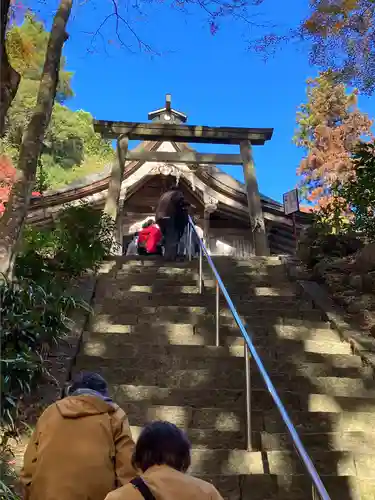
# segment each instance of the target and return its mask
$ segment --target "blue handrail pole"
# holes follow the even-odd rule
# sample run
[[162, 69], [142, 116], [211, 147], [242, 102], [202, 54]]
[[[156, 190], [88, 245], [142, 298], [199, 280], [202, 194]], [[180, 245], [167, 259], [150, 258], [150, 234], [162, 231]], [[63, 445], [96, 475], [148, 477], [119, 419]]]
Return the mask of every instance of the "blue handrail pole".
[[199, 293], [202, 294], [203, 286], [203, 278], [202, 273], [203, 261], [202, 248], [200, 244], [199, 247]]
[[[220, 290], [224, 297], [236, 323], [244, 339], [250, 355], [254, 361], [269, 392], [277, 408], [291, 438], [295, 448], [311, 480], [313, 486], [313, 490], [320, 496], [321, 500], [330, 500], [330, 497], [320, 477], [297, 432], [271, 380], [244, 325], [214, 264], [204, 244], [200, 239], [194, 224], [189, 215], [189, 224], [193, 232], [198, 238], [201, 249], [207, 260], [216, 280], [216, 285]], [[248, 441], [247, 447], [251, 446], [251, 432], [248, 425], [247, 434]], [[251, 397], [248, 390], [246, 395], [247, 401], [247, 407], [251, 412], [251, 407], [248, 399]], [[250, 414], [249, 417], [248, 424], [250, 419]]]
[[190, 230], [188, 232], [188, 251], [189, 261], [193, 260], [192, 259], [192, 226], [189, 224], [188, 226]]

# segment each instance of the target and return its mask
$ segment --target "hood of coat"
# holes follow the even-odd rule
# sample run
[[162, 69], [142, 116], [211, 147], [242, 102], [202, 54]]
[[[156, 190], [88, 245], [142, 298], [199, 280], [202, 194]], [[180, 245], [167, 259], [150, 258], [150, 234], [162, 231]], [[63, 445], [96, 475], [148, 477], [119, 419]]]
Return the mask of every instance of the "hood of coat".
[[119, 407], [108, 398], [106, 399], [95, 395], [89, 394], [80, 394], [78, 395], [71, 395], [55, 403], [60, 414], [65, 418], [79, 418], [107, 413], [114, 413]]

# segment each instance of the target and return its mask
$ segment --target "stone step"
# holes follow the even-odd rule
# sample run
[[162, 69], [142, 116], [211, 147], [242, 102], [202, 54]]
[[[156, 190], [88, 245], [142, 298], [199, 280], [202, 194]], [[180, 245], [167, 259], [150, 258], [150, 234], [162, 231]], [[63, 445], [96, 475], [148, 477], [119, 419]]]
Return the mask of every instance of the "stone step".
[[[375, 461], [375, 433], [371, 434], [367, 432], [357, 431], [349, 431], [347, 432], [325, 432], [311, 433], [299, 432], [299, 435], [308, 453], [315, 450], [328, 451], [338, 451], [361, 453], [364, 451], [373, 455]], [[263, 431], [259, 432], [253, 432], [253, 449], [263, 451], [278, 451], [293, 450], [293, 446], [290, 436], [286, 433], [270, 433]], [[203, 438], [196, 433], [191, 433], [192, 444], [198, 448], [198, 443], [204, 443]], [[236, 445], [241, 449], [241, 442], [244, 442], [244, 438], [240, 441], [239, 433], [230, 433], [235, 441]], [[217, 433], [221, 439], [221, 443], [225, 442], [226, 437], [225, 433]], [[207, 443], [211, 443], [211, 434], [207, 434]], [[209, 447], [214, 448], [215, 446], [210, 444]], [[215, 439], [212, 439], [213, 444]]]
[[[267, 287], [272, 289], [276, 293], [282, 295], [284, 289], [290, 290], [293, 286], [287, 278], [283, 275], [272, 276], [265, 273], [257, 273], [237, 275], [232, 274], [228, 271], [226, 275], [221, 271], [220, 276], [226, 289], [231, 293], [241, 293], [245, 292], [252, 293], [260, 287]], [[216, 279], [212, 274], [208, 273], [203, 275], [204, 288], [210, 290], [215, 288], [216, 284]], [[199, 275], [195, 278], [198, 280]]]
[[[246, 261], [240, 263], [235, 261], [225, 261], [221, 264], [219, 260], [213, 259], [214, 265], [219, 273], [224, 273], [228, 274], [230, 269], [231, 271], [239, 275], [242, 275], [248, 273], [262, 273], [260, 272], [271, 274], [277, 273], [281, 274], [285, 274], [285, 267], [281, 262], [266, 263], [244, 262]], [[211, 269], [208, 263], [204, 266], [204, 270], [208, 271]]]
[[[137, 358], [144, 359], [155, 359], [162, 362], [174, 359], [173, 363], [176, 367], [180, 360], [183, 360], [181, 364], [188, 364], [190, 359], [194, 364], [196, 359], [201, 363], [211, 363], [220, 357], [220, 362], [228, 362], [228, 366], [234, 367], [243, 365], [244, 350], [243, 345], [221, 346], [193, 344], [187, 345], [178, 342], [174, 343], [172, 338], [165, 334], [160, 333], [158, 337], [154, 337], [152, 332], [143, 332], [142, 334], [130, 333], [99, 333], [97, 332], [88, 334], [88, 340], [84, 343], [82, 353], [91, 356], [100, 356], [107, 359], [114, 359], [118, 357], [122, 359], [127, 359], [129, 363], [133, 363], [138, 364]], [[178, 339], [183, 342], [182, 335], [177, 335]], [[189, 336], [194, 337], [194, 333]]]
[[[245, 437], [246, 429], [245, 408], [239, 408], [230, 410], [218, 407], [210, 408], [199, 408], [191, 406], [180, 406], [150, 405], [143, 403], [126, 402], [124, 408], [132, 425], [141, 426], [152, 420], [167, 420], [185, 429], [196, 429], [232, 433], [238, 432]], [[301, 436], [317, 436], [321, 434], [332, 434], [339, 435], [351, 432], [354, 437], [358, 432], [358, 439], [363, 434], [367, 434], [369, 442], [375, 440], [375, 429], [373, 425], [373, 412], [349, 412], [341, 413], [297, 411], [291, 410], [290, 414], [293, 424]], [[267, 412], [259, 411], [252, 411], [251, 427], [255, 434], [264, 433], [264, 437], [286, 435], [286, 430], [278, 411], [274, 409]]]
[[[204, 408], [199, 408], [195, 406], [179, 406], [159, 404], [150, 404], [146, 401], [126, 401], [121, 405], [126, 412], [132, 425], [141, 426], [148, 422], [155, 420], [167, 420], [184, 429], [193, 428], [205, 430], [216, 430], [219, 432], [239, 432], [243, 434], [245, 430], [244, 419], [244, 408], [239, 408], [232, 410], [218, 407]], [[258, 425], [258, 430], [263, 429], [263, 416], [261, 412], [254, 412], [254, 418]]]
[[[296, 453], [284, 451], [248, 452], [243, 450], [217, 449], [193, 449], [191, 472], [197, 474], [225, 474], [229, 475], [246, 474], [272, 474], [283, 475], [302, 474], [306, 471]], [[375, 456], [366, 452], [360, 453], [311, 450], [310, 455], [317, 470], [322, 477], [334, 475], [341, 476], [355, 476], [368, 479], [375, 480], [375, 469], [374, 464]]]
[[216, 266], [219, 266], [221, 262], [224, 265], [232, 264], [239, 268], [246, 267], [263, 267], [261, 266], [272, 267], [283, 266], [283, 262], [281, 261], [280, 257], [275, 255], [269, 256], [254, 256], [246, 258], [239, 258], [231, 256], [219, 255], [215, 255], [211, 257]]
[[[133, 325], [109, 325], [102, 323], [96, 323], [90, 333], [85, 334], [87, 341], [93, 343], [90, 349], [100, 348], [105, 356], [105, 349], [109, 349], [113, 346], [127, 350], [131, 349], [136, 354], [141, 351], [159, 354], [190, 355], [194, 357], [243, 356], [244, 352], [244, 339], [239, 331], [221, 328], [219, 334], [220, 347], [215, 347], [215, 335], [212, 331], [186, 324], [148, 325], [139, 324]], [[277, 333], [268, 330], [267, 334], [257, 331], [250, 331], [249, 334], [256, 348], [269, 350], [271, 360], [276, 359], [281, 362], [285, 361], [282, 355], [276, 357], [273, 350], [288, 350], [288, 345], [295, 349], [294, 359], [318, 363], [325, 362], [338, 367], [358, 367], [362, 365], [359, 357], [351, 355], [348, 343], [330, 336], [329, 330], [321, 336], [319, 330], [309, 338], [295, 338], [287, 336], [279, 336], [283, 331], [281, 327]], [[323, 357], [308, 349], [309, 345], [321, 345], [326, 347], [327, 354]], [[338, 351], [344, 348], [349, 348], [340, 355]], [[303, 350], [307, 345], [307, 351]]]
[[[245, 385], [244, 368], [239, 366], [225, 372], [221, 367], [221, 363], [213, 363], [201, 368], [191, 363], [190, 368], [179, 368], [167, 363], [163, 365], [160, 359], [151, 358], [145, 369], [141, 366], [126, 366], [126, 362], [122, 359], [104, 359], [98, 356], [79, 355], [78, 362], [80, 369], [100, 372], [110, 384], [131, 384], [145, 386], [155, 386], [175, 388], [189, 388], [204, 391], [209, 391], [216, 388], [244, 389]], [[277, 389], [281, 391], [297, 391], [301, 393], [314, 392], [336, 396], [350, 396], [375, 399], [375, 386], [373, 380], [364, 380], [360, 378], [334, 377], [306, 377], [298, 375], [284, 373], [286, 374], [273, 374], [272, 380]], [[260, 374], [254, 373], [251, 381], [253, 391], [260, 391], [265, 390]]]
[[[126, 343], [134, 342], [134, 345], [142, 345], [146, 344], [163, 345], [171, 344], [175, 345], [196, 346], [215, 345], [215, 339], [214, 331], [208, 332], [197, 327], [194, 334], [188, 328], [177, 331], [166, 325], [164, 331], [163, 325], [157, 325], [158, 329], [143, 331], [148, 326], [144, 324], [108, 324], [108, 320], [100, 319], [91, 324], [91, 337], [94, 341], [105, 342], [106, 335], [122, 335], [123, 339], [117, 342]], [[332, 341], [324, 340], [320, 341], [307, 339], [308, 340], [281, 339], [277, 337], [263, 336], [252, 336], [255, 347], [259, 350], [259, 355], [263, 349], [274, 357], [277, 352], [278, 359], [304, 352], [308, 353], [340, 355], [351, 355], [351, 350], [349, 343], [338, 341]], [[244, 347], [244, 340], [241, 336], [227, 335], [221, 329], [219, 341], [226, 348], [234, 355], [240, 355]], [[320, 362], [317, 357], [315, 362]], [[155, 330], [159, 333], [154, 334]], [[103, 352], [103, 346], [100, 351]]]
[[[244, 326], [250, 331], [277, 331], [282, 326], [288, 327], [301, 328], [302, 332], [308, 329], [329, 329], [329, 324], [327, 321], [317, 320], [313, 321], [300, 319], [301, 318], [271, 317], [269, 315], [249, 318], [242, 318]], [[109, 314], [109, 311], [101, 313], [95, 312], [90, 321], [94, 330], [103, 329], [110, 327], [111, 331], [115, 331], [123, 325], [150, 325], [150, 314], [137, 315], [135, 311], [126, 309], [119, 313]], [[215, 315], [199, 315], [187, 312], [180, 315], [173, 313], [169, 314], [167, 318], [163, 315], [152, 314], [153, 319], [153, 323], [168, 328], [173, 324], [187, 324], [194, 326], [195, 330], [214, 331], [215, 319]], [[228, 316], [224, 316], [220, 318], [220, 329], [225, 332], [229, 329], [236, 329], [238, 332], [238, 327], [234, 319]]]
[[134, 268], [141, 267], [147, 268], [152, 267], [172, 267], [181, 268], [192, 267], [196, 265], [196, 262], [190, 261], [188, 260], [171, 262], [165, 260], [159, 256], [153, 256], [117, 256], [108, 258], [106, 261], [118, 266]]
[[101, 373], [110, 384], [128, 384], [177, 388], [189, 388], [198, 387], [202, 390], [209, 390], [212, 388], [242, 389], [244, 385], [244, 372], [242, 368], [233, 369], [226, 373], [222, 372], [218, 364], [212, 364], [205, 368], [179, 369], [169, 365], [162, 365], [161, 360], [157, 358], [151, 359], [145, 368], [137, 366], [133, 368], [134, 359], [129, 361], [130, 366], [127, 366], [127, 359], [105, 359], [101, 357], [80, 355], [78, 359], [78, 364], [81, 370], [87, 370]]
[[[339, 433], [335, 432], [327, 433], [307, 433], [299, 432], [299, 435], [308, 453], [313, 453], [317, 451], [349, 452], [356, 453], [363, 453], [364, 449], [368, 453], [373, 454], [375, 461], [375, 433], [371, 435], [360, 431], [356, 432], [349, 432]], [[181, 426], [186, 431], [193, 448], [200, 449], [221, 449], [242, 450], [246, 450], [246, 433], [239, 431], [219, 431], [215, 429], [190, 428]], [[252, 451], [293, 451], [293, 444], [289, 435], [285, 433], [268, 433], [264, 431], [252, 431]], [[137, 440], [143, 427], [141, 426], [131, 425], [133, 439]]]
[[[212, 366], [218, 362], [216, 358], [220, 358], [220, 368], [224, 371], [235, 369], [244, 369], [244, 350], [242, 346], [222, 347], [187, 345], [175, 345], [168, 343], [158, 345], [153, 343], [125, 342], [124, 336], [120, 334], [109, 334], [103, 335], [93, 334], [89, 340], [85, 342], [82, 353], [88, 356], [99, 356], [105, 359], [112, 359], [121, 358], [127, 366], [153, 370], [157, 366], [169, 367], [176, 369], [200, 369]], [[324, 359], [317, 362], [309, 362], [304, 359], [277, 359], [277, 351], [269, 351], [268, 347], [263, 346], [258, 352], [269, 373], [302, 373], [306, 376], [342, 376], [352, 378], [367, 376], [372, 377], [371, 368], [363, 366], [360, 357], [351, 355], [336, 355], [328, 354]], [[251, 363], [251, 369], [255, 374], [257, 370], [255, 363]], [[299, 356], [305, 358], [305, 352]]]
[[[102, 267], [101, 272], [104, 274], [110, 271], [115, 272], [121, 270], [135, 270], [140, 269], [145, 271], [157, 269], [193, 269], [198, 270], [199, 263], [199, 259], [187, 260], [181, 260], [173, 262], [167, 262], [162, 259], [154, 260], [131, 262], [107, 260]], [[215, 258], [213, 260], [215, 268], [219, 271], [224, 271], [230, 268], [234, 268], [239, 271], [239, 275], [245, 272], [269, 272], [284, 271], [285, 266], [282, 262], [264, 263], [257, 263], [250, 261], [237, 262], [233, 261], [223, 261], [221, 262]], [[203, 260], [203, 270], [208, 271], [211, 269], [205, 257]]]
[[[188, 323], [170, 323], [166, 322], [155, 324], [147, 324], [142, 323], [117, 325], [116, 331], [108, 321], [102, 322], [94, 317], [92, 319], [92, 327], [95, 332], [105, 333], [107, 330], [126, 335], [136, 335], [140, 337], [139, 339], [131, 338], [132, 341], [142, 342], [143, 336], [147, 341], [151, 341], [157, 344], [161, 344], [163, 339], [168, 339], [168, 343], [175, 343], [172, 339], [182, 337], [177, 343], [182, 344], [185, 337], [187, 344], [191, 344], [193, 340], [197, 340], [197, 345], [204, 343], [211, 344], [214, 336], [214, 322], [209, 323], [205, 326]], [[262, 339], [273, 342], [277, 339], [284, 340], [294, 340], [302, 342], [308, 341], [319, 342], [327, 342], [334, 343], [341, 342], [340, 336], [336, 331], [329, 328], [310, 328], [303, 326], [296, 326], [277, 324], [271, 327], [252, 323], [249, 327], [249, 331], [253, 340]], [[231, 337], [235, 337], [242, 338], [237, 325], [231, 326], [220, 325], [220, 338]]]
[[[124, 279], [127, 280], [132, 276], [135, 280], [139, 276], [146, 276], [150, 279], [155, 279], [162, 278], [160, 279], [171, 278], [178, 279], [193, 278], [198, 279], [199, 271], [198, 266], [192, 267], [161, 266], [159, 267], [155, 266], [149, 268], [141, 266], [130, 268], [124, 267], [116, 270], [116, 273], [112, 275], [110, 273], [109, 277], [113, 276], [120, 281]], [[212, 274], [202, 273], [202, 276], [211, 279]]]
[[[140, 276], [142, 275], [152, 277], [177, 277], [184, 278], [199, 275], [199, 266], [197, 261], [193, 264], [188, 266], [183, 263], [172, 263], [167, 266], [114, 266], [109, 264], [99, 271], [100, 280], [109, 280], [126, 278], [128, 276]], [[231, 280], [240, 281], [248, 281], [255, 280], [259, 277], [266, 278], [276, 283], [288, 283], [288, 278], [284, 267], [280, 266], [268, 268], [242, 268], [238, 270], [228, 266], [222, 266], [216, 268], [224, 282], [231, 283]], [[216, 280], [216, 277], [210, 267], [203, 265], [202, 272], [202, 276], [204, 280]]]
[[[215, 485], [225, 500], [306, 500], [311, 498], [311, 483], [306, 474], [281, 475], [269, 474], [227, 475], [208, 475], [192, 474]], [[323, 481], [329, 493], [331, 500], [374, 500], [375, 481], [370, 479], [362, 479], [355, 476], [333, 476], [324, 476]]]
[[[185, 275], [177, 274], [179, 275], [156, 273], [150, 275], [147, 273], [120, 273], [116, 275], [103, 275], [99, 277], [99, 283], [104, 283], [109, 288], [114, 290], [117, 286], [123, 289], [134, 290], [134, 287], [146, 287], [151, 288], [151, 292], [156, 293], [160, 293], [172, 290], [182, 291], [186, 287], [198, 287], [199, 273], [192, 271]], [[284, 295], [284, 289], [286, 296], [289, 292], [291, 285], [285, 278], [282, 281], [280, 278], [274, 279], [264, 275], [256, 275], [251, 278], [247, 277], [232, 277], [222, 278], [225, 286], [230, 294], [245, 294], [254, 295], [261, 288], [265, 288], [273, 290], [273, 294]], [[210, 276], [203, 276], [204, 288], [204, 293], [215, 291], [216, 281]]]
[[[139, 292], [124, 290], [119, 288], [115, 289], [108, 288], [101, 285], [97, 287], [95, 294], [95, 301], [105, 307], [109, 304], [112, 308], [116, 305], [121, 309], [125, 303], [130, 303], [136, 307], [153, 306], [158, 307], [162, 306], [187, 307], [192, 306], [197, 307], [201, 306], [210, 308], [214, 310], [216, 302], [215, 294], [211, 293], [207, 294], [177, 293], [149, 293]], [[237, 304], [247, 308], [255, 308], [261, 310], [284, 310], [285, 308], [300, 309], [307, 306], [301, 304], [292, 296], [272, 296], [268, 297], [264, 296], [257, 297], [241, 296], [236, 295], [231, 298]], [[227, 311], [225, 298], [221, 295], [220, 300], [220, 311]]]
[[[375, 439], [375, 429], [373, 425], [373, 415], [371, 412], [359, 411], [350, 411], [342, 413], [338, 413], [319, 411], [321, 412], [291, 411], [290, 417], [298, 432], [306, 434], [311, 433], [315, 435], [322, 433], [330, 433], [332, 432], [341, 434], [347, 432], [363, 432], [373, 439]], [[285, 433], [285, 427], [277, 410], [275, 409], [264, 414], [260, 424], [259, 417], [255, 414], [255, 423], [259, 425], [263, 425], [262, 430], [272, 434]]]
[[[203, 391], [199, 388], [185, 389], [165, 387], [118, 384], [112, 384], [112, 392], [116, 401], [120, 406], [125, 407], [130, 404], [164, 405], [169, 406], [190, 406], [203, 408], [216, 407], [231, 411], [245, 409], [245, 394], [243, 390], [225, 389], [212, 389], [208, 391]], [[301, 393], [289, 391], [278, 391], [282, 401], [289, 412], [300, 411], [341, 413], [346, 411], [371, 412], [375, 411], [375, 398], [364, 398], [363, 395], [345, 396], [334, 396], [330, 394], [322, 394], [316, 391]], [[269, 394], [263, 390], [253, 390], [251, 396], [252, 411], [266, 411], [275, 410], [275, 404]], [[79, 364], [76, 369], [80, 369]]]
[[[289, 289], [291, 285], [289, 281], [284, 277], [277, 276], [277, 277], [270, 276], [264, 273], [260, 273], [243, 275], [223, 275], [221, 272], [220, 276], [226, 289], [232, 293], [241, 292], [245, 292], [254, 293], [254, 290], [260, 287], [268, 287], [278, 291], [280, 296], [285, 288]], [[125, 273], [116, 275], [116, 279], [119, 284], [124, 286], [129, 283], [140, 284], [145, 284], [147, 277], [148, 285], [157, 283], [166, 286], [176, 284], [184, 285], [193, 284], [198, 285], [199, 275], [197, 271], [192, 270], [187, 272], [177, 274], [161, 272], [147, 273]], [[210, 273], [204, 273], [202, 276], [204, 291], [214, 290], [216, 286], [216, 278]]]
[[[106, 277], [107, 278], [99, 278], [96, 290], [96, 295], [111, 296], [112, 293], [126, 294], [135, 292], [135, 293], [148, 295], [181, 294], [182, 296], [189, 295], [199, 295], [203, 301], [206, 296], [211, 297], [216, 293], [213, 287], [207, 287], [201, 295], [199, 292], [199, 288], [197, 284], [189, 285], [180, 284], [175, 282], [171, 283], [168, 280], [163, 287], [163, 282], [158, 282], [146, 285], [142, 285], [132, 284], [128, 282]], [[261, 298], [271, 299], [271, 297], [276, 299], [293, 298], [296, 296], [296, 292], [289, 283], [283, 288], [275, 288], [264, 286], [254, 287], [244, 291], [240, 295], [233, 287], [233, 294], [243, 300], [251, 300]], [[228, 289], [230, 288], [230, 284], [228, 284]]]
[[[143, 386], [131, 384], [117, 384], [110, 384], [114, 399], [121, 407], [126, 408], [129, 404], [150, 405], [182, 406], [205, 407], [213, 407], [217, 406], [221, 408], [244, 408], [244, 394], [243, 390], [222, 389], [213, 389], [207, 392], [202, 391], [199, 389], [178, 389], [169, 387]], [[259, 402], [259, 398], [253, 398], [257, 406], [253, 408], [260, 409]], [[78, 362], [77, 371], [81, 368]]]
[[[160, 258], [156, 259], [152, 259], [148, 257], [137, 260], [127, 261], [120, 258], [107, 260], [102, 267], [101, 265], [100, 273], [103, 274], [118, 272], [134, 271], [151, 272], [157, 270], [168, 272], [189, 270], [194, 269], [198, 270], [198, 258], [191, 261], [186, 260], [177, 262], [167, 262]], [[235, 270], [241, 275], [248, 273], [255, 273], [284, 274], [285, 265], [277, 258], [270, 258], [274, 260], [262, 261], [251, 259], [241, 261], [234, 259], [223, 259], [218, 256], [214, 256], [213, 259], [214, 264], [218, 271], [222, 273], [228, 273], [228, 269]], [[208, 264], [205, 258], [203, 260], [203, 268], [205, 272], [211, 272]]]
[[[212, 323], [215, 317], [215, 307], [203, 306], [144, 306], [140, 306], [131, 302], [119, 303], [108, 301], [96, 303], [94, 311], [96, 316], [105, 315], [110, 315], [115, 322], [120, 323], [126, 323], [125, 319], [130, 315], [139, 317], [141, 322], [149, 323], [151, 314], [154, 321], [195, 324], [199, 323], [203, 324]], [[282, 324], [293, 324], [295, 320], [299, 320], [318, 323], [322, 323], [322, 316], [320, 312], [316, 310], [306, 311], [301, 311], [296, 308], [291, 308], [263, 310], [255, 308], [248, 308], [243, 315], [240, 309], [238, 311], [243, 322], [248, 324], [261, 323], [265, 325]], [[220, 320], [221, 324], [230, 326], [235, 324], [231, 311], [227, 308], [220, 309]]]
[[[240, 274], [235, 274], [231, 273], [230, 269], [219, 271], [219, 275], [225, 287], [229, 290], [234, 290], [236, 286], [240, 286], [244, 289], [250, 289], [261, 286], [266, 286], [281, 290], [290, 285], [286, 275], [279, 272], [273, 273], [253, 271], [249, 272], [244, 272]], [[216, 278], [214, 274], [209, 271], [202, 274], [203, 278], [204, 286], [208, 288], [213, 288], [216, 284]], [[197, 278], [198, 279], [199, 274], [196, 274]], [[193, 276], [193, 271], [190, 275]], [[188, 274], [184, 276], [190, 276]]]
[[267, 337], [271, 339], [276, 338], [280, 339], [297, 340], [301, 342], [307, 341], [336, 343], [342, 341], [338, 333], [338, 332], [328, 327], [322, 328], [311, 328], [301, 325], [296, 326], [285, 324], [277, 324], [272, 326], [272, 330], [268, 327], [252, 329], [252, 334], [254, 338], [261, 337]]
[[[194, 264], [188, 260], [172, 262], [166, 261], [158, 256], [118, 256], [112, 257], [112, 256], [107, 259], [107, 261], [117, 264], [133, 266], [142, 266], [147, 267], [158, 266], [171, 267], [169, 266], [183, 267], [187, 267]], [[267, 257], [256, 256], [244, 259], [236, 258], [229, 256], [215, 256], [210, 256], [215, 264], [216, 265], [221, 265], [233, 264], [239, 267], [267, 267], [271, 266], [273, 267], [282, 266], [283, 264], [278, 256], [265, 256]]]
[[[237, 312], [246, 320], [247, 318], [252, 319], [257, 316], [264, 317], [271, 317], [272, 319], [279, 318], [281, 323], [283, 318], [293, 318], [314, 321], [322, 321], [322, 314], [320, 310], [306, 307], [307, 306], [294, 298], [294, 303], [289, 303], [277, 302], [273, 305], [269, 301], [268, 305], [259, 303], [259, 304], [255, 301], [249, 302], [235, 301], [233, 296], [232, 301]], [[220, 305], [219, 309], [220, 317], [232, 318], [232, 313], [226, 302], [225, 304]], [[214, 300], [213, 303], [205, 303], [204, 306], [211, 314], [215, 314], [216, 310], [214, 307]]]
[[[240, 450], [246, 448], [246, 439], [244, 433], [237, 431], [220, 432], [216, 430], [212, 430], [193, 428], [195, 429], [185, 429], [192, 445], [194, 447], [198, 449], [236, 449]], [[131, 425], [132, 436], [134, 440], [137, 440], [143, 427]]]
[[173, 288], [182, 289], [182, 287], [191, 286], [198, 287], [198, 280], [199, 276], [195, 271], [189, 275], [181, 277], [164, 275], [155, 276], [151, 276], [147, 273], [126, 273], [114, 275], [107, 275], [99, 277], [98, 283], [110, 289], [114, 289], [118, 287], [124, 290], [127, 289], [132, 290], [132, 287], [146, 286], [151, 288], [152, 292], [157, 292], [168, 291]]

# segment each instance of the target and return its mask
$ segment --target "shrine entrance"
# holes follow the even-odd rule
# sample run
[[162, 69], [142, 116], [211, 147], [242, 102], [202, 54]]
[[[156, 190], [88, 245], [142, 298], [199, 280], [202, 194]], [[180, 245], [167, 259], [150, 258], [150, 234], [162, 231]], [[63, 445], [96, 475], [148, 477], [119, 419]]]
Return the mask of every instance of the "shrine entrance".
[[[171, 96], [167, 94], [165, 107], [149, 114], [150, 123], [126, 122], [94, 120], [94, 130], [107, 139], [117, 139], [117, 159], [112, 168], [105, 207], [105, 211], [121, 226], [122, 209], [121, 202], [121, 189], [124, 176], [125, 162], [155, 162], [165, 164], [187, 164], [195, 168], [208, 169], [212, 165], [242, 165], [245, 182], [251, 235], [249, 239], [251, 243], [251, 255], [264, 256], [270, 255], [263, 213], [255, 170], [252, 152], [252, 146], [263, 145], [272, 137], [273, 129], [256, 128], [216, 127], [185, 125], [187, 116], [171, 108]], [[166, 141], [185, 144], [184, 150], [175, 152], [163, 151], [155, 151], [137, 148], [129, 151], [129, 140], [158, 141]], [[211, 144], [235, 144], [239, 146], [239, 154], [223, 154], [199, 153], [186, 146], [188, 142]]]

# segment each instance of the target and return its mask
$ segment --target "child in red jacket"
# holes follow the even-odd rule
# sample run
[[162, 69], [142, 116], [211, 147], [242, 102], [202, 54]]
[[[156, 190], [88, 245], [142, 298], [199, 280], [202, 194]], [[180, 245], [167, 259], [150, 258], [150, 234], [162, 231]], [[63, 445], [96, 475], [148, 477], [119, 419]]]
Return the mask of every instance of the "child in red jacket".
[[161, 247], [162, 233], [158, 225], [152, 221], [146, 224], [139, 233], [138, 238], [138, 255], [150, 255], [161, 254]]

